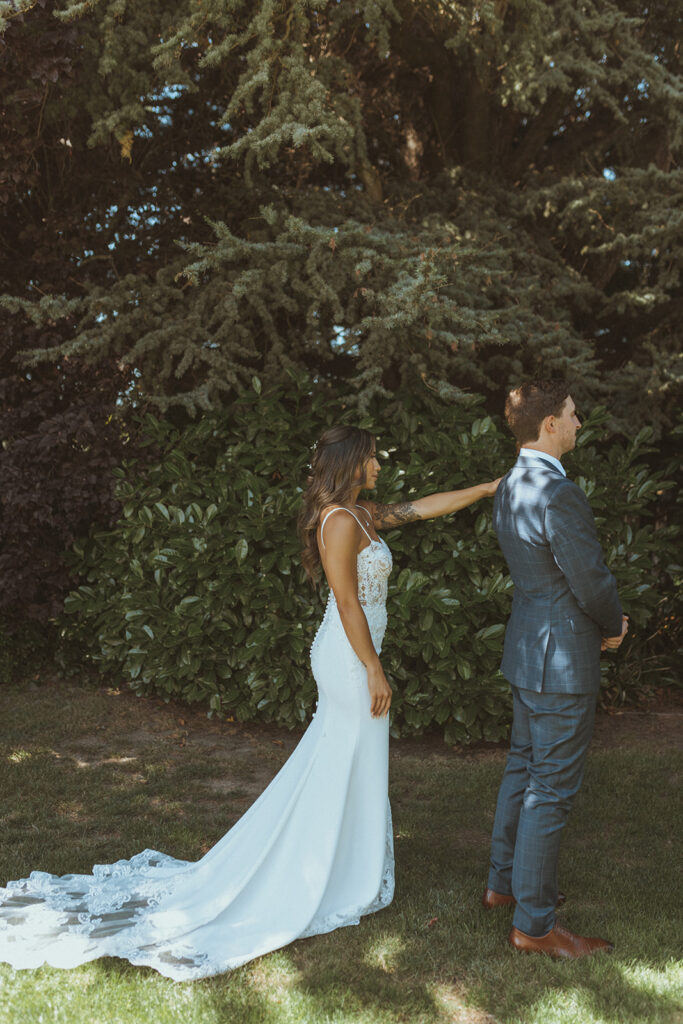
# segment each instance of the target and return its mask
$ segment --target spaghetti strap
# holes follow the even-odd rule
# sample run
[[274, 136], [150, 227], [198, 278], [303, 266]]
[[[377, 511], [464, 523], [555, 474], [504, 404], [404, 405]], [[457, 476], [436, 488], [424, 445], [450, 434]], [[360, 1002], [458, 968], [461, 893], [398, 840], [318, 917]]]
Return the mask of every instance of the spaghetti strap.
[[372, 539], [363, 525], [363, 524], [356, 514], [343, 506], [337, 506], [326, 513], [322, 521], [320, 538], [323, 549], [326, 547], [324, 543], [323, 534], [325, 522], [326, 522], [330, 515], [337, 511], [342, 510], [349, 512], [352, 515], [368, 538], [368, 539], [372, 544]]
[[355, 508], [361, 509], [367, 516], [371, 527], [373, 524], [373, 519], [368, 509], [364, 505], [356, 504]]

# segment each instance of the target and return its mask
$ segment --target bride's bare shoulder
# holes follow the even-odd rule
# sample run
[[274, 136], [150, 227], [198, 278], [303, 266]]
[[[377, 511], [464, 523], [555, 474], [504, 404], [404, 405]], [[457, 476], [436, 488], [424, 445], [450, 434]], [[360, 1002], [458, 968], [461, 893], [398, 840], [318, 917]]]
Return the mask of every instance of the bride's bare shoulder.
[[[318, 537], [320, 538], [324, 528], [324, 536], [345, 537], [353, 537], [361, 530], [355, 514], [349, 509], [342, 505], [331, 505], [324, 507], [321, 511], [318, 530]], [[331, 515], [330, 512], [340, 511], [338, 515]]]

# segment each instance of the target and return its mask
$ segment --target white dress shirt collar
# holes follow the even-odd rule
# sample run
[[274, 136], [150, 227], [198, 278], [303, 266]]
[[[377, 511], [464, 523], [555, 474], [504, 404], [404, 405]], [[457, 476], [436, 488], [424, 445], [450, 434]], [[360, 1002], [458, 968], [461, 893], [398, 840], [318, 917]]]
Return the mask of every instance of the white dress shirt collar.
[[555, 467], [566, 477], [566, 472], [559, 459], [546, 452], [528, 448], [521, 447], [519, 453], [522, 456], [532, 456], [540, 458], [548, 462]]

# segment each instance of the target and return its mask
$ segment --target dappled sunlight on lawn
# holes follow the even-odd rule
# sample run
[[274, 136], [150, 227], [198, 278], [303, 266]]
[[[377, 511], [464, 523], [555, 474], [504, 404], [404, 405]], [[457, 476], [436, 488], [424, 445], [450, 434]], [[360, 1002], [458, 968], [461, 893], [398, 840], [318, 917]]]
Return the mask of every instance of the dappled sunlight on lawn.
[[11, 753], [7, 756], [7, 761], [13, 764], [20, 764], [29, 760], [33, 755], [30, 751], [22, 750], [18, 750]]
[[392, 935], [379, 938], [369, 945], [364, 957], [364, 961], [368, 966], [379, 968], [388, 973], [392, 973], [396, 970], [398, 957], [405, 951], [405, 942], [400, 936]]
[[249, 990], [264, 995], [271, 1001], [280, 1002], [283, 996], [297, 987], [301, 980], [301, 974], [292, 961], [291, 956], [285, 951], [280, 950], [261, 958], [253, 963], [244, 973], [244, 981]]
[[[134, 762], [138, 760], [137, 756], [110, 757], [86, 760], [80, 758], [72, 755], [66, 755], [71, 763], [80, 769], [89, 768], [95, 768], [104, 765], [125, 765]], [[51, 753], [56, 757], [61, 759], [64, 756], [53, 751]]]
[[469, 1004], [461, 985], [438, 984], [434, 986], [433, 993], [436, 1005], [449, 1015], [447, 1019], [455, 1024], [494, 1024], [498, 1024], [495, 1018], [485, 1011]]
[[[524, 1024], [609, 1024], [654, 1024], [672, 1024], [683, 1019], [681, 998], [683, 977], [680, 964], [672, 962], [659, 970], [639, 964], [623, 964], [612, 958], [596, 957], [590, 961], [553, 963], [538, 969], [520, 963], [520, 978], [512, 983], [509, 1000], [510, 1016], [501, 1014], [501, 1021], [523, 1019]], [[546, 976], [540, 991], [541, 971]]]

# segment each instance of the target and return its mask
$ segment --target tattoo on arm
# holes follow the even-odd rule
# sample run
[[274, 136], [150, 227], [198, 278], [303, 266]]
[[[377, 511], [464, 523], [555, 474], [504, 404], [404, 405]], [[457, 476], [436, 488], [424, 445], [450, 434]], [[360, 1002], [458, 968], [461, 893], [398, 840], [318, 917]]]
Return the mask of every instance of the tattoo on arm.
[[375, 525], [379, 528], [383, 528], [399, 526], [419, 520], [420, 516], [412, 503], [407, 502], [403, 503], [387, 504], [375, 502], [374, 511], [374, 519]]

